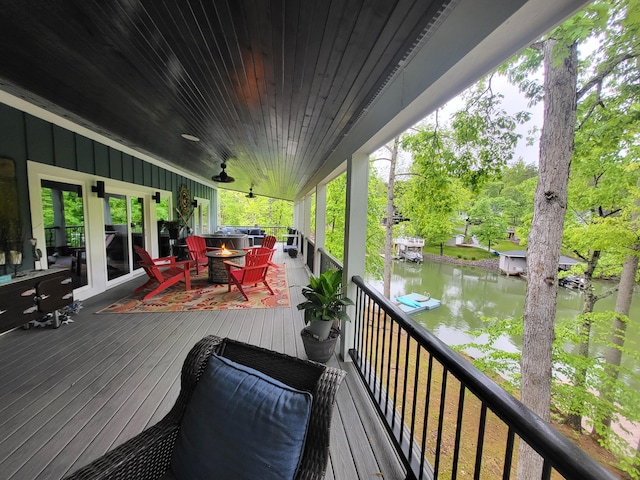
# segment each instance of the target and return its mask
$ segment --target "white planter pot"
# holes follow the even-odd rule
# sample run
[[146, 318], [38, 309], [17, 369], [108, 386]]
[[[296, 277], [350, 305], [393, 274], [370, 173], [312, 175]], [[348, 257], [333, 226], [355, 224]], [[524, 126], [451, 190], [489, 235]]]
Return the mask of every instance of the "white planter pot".
[[333, 323], [332, 321], [313, 321], [308, 324], [307, 329], [310, 333], [318, 337], [319, 340], [323, 340], [327, 339], [331, 330]]

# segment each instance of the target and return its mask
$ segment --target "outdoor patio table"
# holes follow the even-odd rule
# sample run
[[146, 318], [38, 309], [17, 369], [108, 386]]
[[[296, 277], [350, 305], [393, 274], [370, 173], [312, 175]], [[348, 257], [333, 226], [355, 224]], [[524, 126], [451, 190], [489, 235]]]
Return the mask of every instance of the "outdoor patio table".
[[243, 250], [219, 250], [217, 251], [210, 251], [205, 254], [208, 258], [208, 279], [209, 283], [228, 283], [228, 277], [224, 263], [225, 260], [234, 259], [235, 263], [244, 264], [244, 256], [248, 253]]

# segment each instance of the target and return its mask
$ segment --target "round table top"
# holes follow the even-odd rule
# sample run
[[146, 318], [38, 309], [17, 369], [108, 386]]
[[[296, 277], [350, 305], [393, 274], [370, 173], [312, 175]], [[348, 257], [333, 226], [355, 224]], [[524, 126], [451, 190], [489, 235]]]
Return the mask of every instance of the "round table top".
[[224, 253], [220, 250], [213, 251], [209, 251], [205, 253], [206, 256], [212, 258], [219, 258], [223, 259], [230, 258], [236, 258], [246, 256], [247, 252], [243, 250], [229, 250], [228, 253]]

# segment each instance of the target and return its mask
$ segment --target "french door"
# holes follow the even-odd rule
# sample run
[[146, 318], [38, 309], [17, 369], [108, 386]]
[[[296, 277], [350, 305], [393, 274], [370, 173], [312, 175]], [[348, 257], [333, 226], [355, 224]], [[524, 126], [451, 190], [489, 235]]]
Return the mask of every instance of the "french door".
[[33, 245], [39, 269], [45, 264], [50, 268], [57, 268], [66, 269], [71, 271], [74, 289], [88, 285], [88, 258], [86, 254], [85, 213], [82, 183], [73, 183], [43, 179], [40, 184], [41, 206], [42, 217], [45, 234], [45, 242], [41, 245]]
[[96, 176], [35, 162], [28, 162], [29, 199], [31, 208], [34, 257], [40, 252], [40, 260], [35, 262], [34, 268], [65, 268], [73, 272], [75, 298], [83, 300], [139, 275], [138, 259], [134, 252], [135, 245], [145, 248], [154, 258], [159, 256], [159, 232], [157, 219], [171, 211], [171, 192], [161, 191], [161, 203], [155, 204], [157, 189], [104, 178], [104, 193], [94, 190], [97, 181]]
[[140, 197], [106, 192], [104, 200], [104, 228], [107, 277], [110, 281], [128, 274], [138, 268], [138, 257], [135, 253], [133, 247], [135, 245], [146, 249], [144, 198]]

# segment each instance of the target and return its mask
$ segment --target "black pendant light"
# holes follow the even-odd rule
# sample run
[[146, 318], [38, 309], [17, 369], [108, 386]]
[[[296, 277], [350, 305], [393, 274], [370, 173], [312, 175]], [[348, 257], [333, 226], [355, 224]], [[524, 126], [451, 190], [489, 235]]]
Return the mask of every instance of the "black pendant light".
[[231, 183], [235, 181], [235, 179], [227, 174], [225, 170], [226, 168], [226, 163], [223, 162], [221, 165], [222, 171], [217, 175], [212, 176], [212, 180], [216, 182], [225, 183]]

